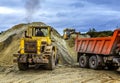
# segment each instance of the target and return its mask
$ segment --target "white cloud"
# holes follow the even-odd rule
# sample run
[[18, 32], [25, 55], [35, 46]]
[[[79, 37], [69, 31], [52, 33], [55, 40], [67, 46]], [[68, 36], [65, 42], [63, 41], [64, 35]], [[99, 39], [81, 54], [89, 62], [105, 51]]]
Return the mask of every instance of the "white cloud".
[[1, 6], [0, 9], [0, 14], [23, 14], [25, 11], [22, 9], [13, 8], [5, 7]]

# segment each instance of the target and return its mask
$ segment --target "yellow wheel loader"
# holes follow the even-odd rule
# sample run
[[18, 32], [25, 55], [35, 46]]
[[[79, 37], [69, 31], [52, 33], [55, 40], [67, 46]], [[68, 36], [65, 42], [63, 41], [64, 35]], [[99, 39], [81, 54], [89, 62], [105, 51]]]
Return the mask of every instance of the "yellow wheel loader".
[[27, 30], [25, 31], [25, 35], [22, 39], [21, 37], [20, 43], [20, 47], [19, 47], [20, 49], [17, 54], [14, 54], [15, 59], [13, 61], [17, 63], [18, 65], [19, 70], [26, 70], [28, 69], [30, 65], [35, 65], [35, 66], [39, 65], [43, 65], [46, 69], [53, 70], [55, 67], [58, 61], [57, 53], [57, 49], [56, 47], [52, 45], [52, 44], [53, 39], [52, 41], [51, 36], [52, 28], [49, 26], [43, 26], [33, 25], [29, 25]]
[[[71, 37], [73, 38], [75, 38], [77, 36], [77, 33], [79, 36], [80, 32], [76, 32], [75, 29], [71, 28], [65, 28], [63, 31], [63, 39], [67, 40], [71, 38]], [[75, 37], [73, 37], [71, 36], [75, 36]]]

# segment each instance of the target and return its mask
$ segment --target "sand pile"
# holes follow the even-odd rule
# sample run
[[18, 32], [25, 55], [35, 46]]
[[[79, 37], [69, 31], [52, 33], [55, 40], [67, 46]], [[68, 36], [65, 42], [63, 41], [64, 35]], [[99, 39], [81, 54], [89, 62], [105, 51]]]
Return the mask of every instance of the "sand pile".
[[[32, 24], [37, 25], [45, 25], [44, 23], [38, 22], [36, 23], [36, 22], [29, 24], [21, 24], [17, 25], [6, 31], [0, 35], [0, 65], [13, 65], [13, 55], [15, 52], [16, 54], [19, 49], [19, 45], [20, 39], [24, 36], [24, 32], [27, 28], [27, 26]], [[67, 64], [71, 64], [70, 65], [74, 63], [74, 62], [71, 56], [72, 56], [71, 53], [70, 53], [68, 48], [70, 47], [68, 45], [67, 47], [66, 41], [62, 39], [61, 35], [53, 28], [52, 37], [52, 38], [56, 41], [52, 43], [56, 46], [57, 46], [58, 50], [58, 54], [61, 59], [60, 58], [61, 62], [62, 63]]]

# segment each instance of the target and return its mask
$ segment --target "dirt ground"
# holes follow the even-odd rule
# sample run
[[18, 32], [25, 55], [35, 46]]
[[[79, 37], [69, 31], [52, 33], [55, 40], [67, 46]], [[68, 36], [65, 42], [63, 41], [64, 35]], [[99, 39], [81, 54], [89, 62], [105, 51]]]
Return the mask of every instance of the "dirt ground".
[[32, 68], [26, 71], [19, 71], [17, 67], [17, 66], [6, 68], [2, 68], [1, 66], [0, 71], [1, 71], [0, 74], [0, 83], [120, 83], [120, 73], [119, 69], [118, 71], [99, 70], [95, 70], [82, 68], [76, 67], [78, 66], [72, 67], [68, 66], [58, 65], [55, 70], [51, 71], [49, 70], [39, 69], [41, 68], [37, 69]]

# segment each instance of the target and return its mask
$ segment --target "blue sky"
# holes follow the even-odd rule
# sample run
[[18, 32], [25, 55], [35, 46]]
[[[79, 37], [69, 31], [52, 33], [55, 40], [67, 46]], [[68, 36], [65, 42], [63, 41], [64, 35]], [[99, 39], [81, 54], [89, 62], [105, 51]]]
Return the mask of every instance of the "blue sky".
[[[104, 30], [113, 30], [120, 26], [120, 0], [41, 0], [41, 6], [38, 6], [37, 10], [38, 11], [34, 12], [31, 22], [36, 21], [38, 22], [41, 21], [54, 27], [58, 30], [58, 32], [62, 33], [63, 29], [66, 28], [72, 27], [81, 32], [85, 32], [89, 30], [89, 28], [94, 28], [99, 31]], [[23, 23], [27, 23], [26, 19], [25, 21], [26, 15], [25, 4], [25, 0], [0, 0], [0, 31], [2, 31], [6, 30], [10, 28], [16, 24]]]

